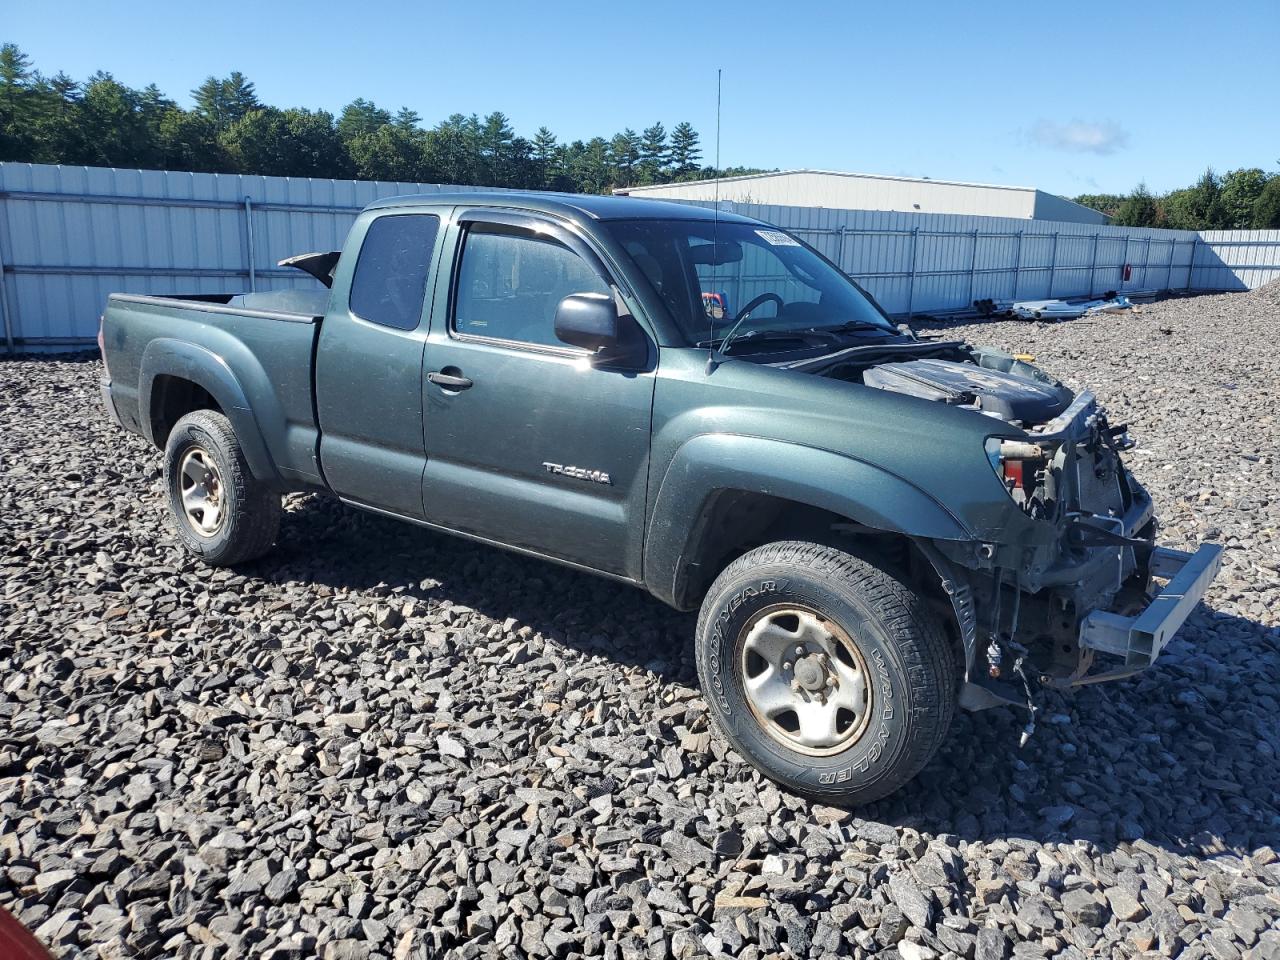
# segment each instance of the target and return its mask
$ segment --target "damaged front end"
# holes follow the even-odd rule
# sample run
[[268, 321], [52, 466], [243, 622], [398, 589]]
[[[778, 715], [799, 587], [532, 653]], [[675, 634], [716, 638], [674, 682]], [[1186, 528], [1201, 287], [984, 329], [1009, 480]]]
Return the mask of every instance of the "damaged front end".
[[917, 541], [948, 593], [967, 659], [967, 673], [960, 704], [972, 710], [1011, 702], [1034, 710], [1033, 689], [1036, 684], [1069, 687], [1128, 676], [1150, 665], [1195, 607], [1219, 568], [1222, 547], [1206, 544], [1191, 554], [1155, 546], [1156, 524], [1150, 496], [1125, 468], [1120, 453], [1133, 445], [1124, 426], [1112, 426], [1091, 392], [1075, 393], [1021, 356], [950, 341], [916, 341], [852, 349], [804, 364], [806, 370], [825, 376], [938, 403], [988, 422], [985, 451], [996, 480], [991, 494], [999, 500], [972, 539]]
[[968, 595], [966, 610], [975, 655], [961, 703], [972, 710], [1007, 702], [1024, 703], [1033, 711], [1032, 683], [1069, 687], [1126, 677], [1150, 665], [1193, 610], [1220, 567], [1221, 546], [1206, 544], [1191, 554], [1155, 546], [1156, 522], [1150, 497], [1125, 468], [1119, 453], [1132, 445], [1124, 427], [1110, 425], [1091, 392], [1077, 394], [1053, 419], [1012, 432], [994, 431], [986, 444], [988, 460], [1011, 500], [1033, 524], [1036, 535], [967, 544], [935, 541], [930, 548], [953, 587]]

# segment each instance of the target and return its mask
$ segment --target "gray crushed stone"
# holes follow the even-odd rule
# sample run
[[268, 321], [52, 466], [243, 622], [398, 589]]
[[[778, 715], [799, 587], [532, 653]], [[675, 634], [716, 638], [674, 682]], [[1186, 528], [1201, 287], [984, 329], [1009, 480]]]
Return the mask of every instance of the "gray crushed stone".
[[236, 572], [206, 570], [182, 554], [164, 516], [158, 454], [106, 422], [98, 405], [96, 360], [39, 358], [0, 363], [0, 903], [62, 956], [224, 958], [594, 957], [631, 958], [878, 956], [911, 960], [1118, 956], [1273, 958], [1280, 954], [1280, 501], [1277, 497], [1280, 287], [1265, 292], [1159, 301], [1128, 314], [1049, 324], [1007, 321], [935, 326], [931, 331], [1028, 353], [1074, 386], [1089, 384], [1140, 442], [1127, 461], [1153, 492], [1169, 545], [1225, 544], [1225, 567], [1203, 606], [1153, 669], [1131, 681], [1044, 699], [1040, 728], [1026, 749], [1015, 749], [1023, 717], [1009, 710], [961, 716], [935, 762], [901, 794], [853, 813], [805, 804], [763, 780], [710, 732], [689, 652], [692, 620], [614, 584], [351, 511], [320, 497], [292, 497], [276, 553]]

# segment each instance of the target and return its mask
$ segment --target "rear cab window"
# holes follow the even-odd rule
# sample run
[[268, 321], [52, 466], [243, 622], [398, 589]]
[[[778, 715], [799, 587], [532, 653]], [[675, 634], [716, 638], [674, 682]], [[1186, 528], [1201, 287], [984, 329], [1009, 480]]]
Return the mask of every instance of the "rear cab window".
[[379, 217], [370, 225], [363, 240], [350, 287], [349, 308], [354, 315], [375, 324], [401, 330], [411, 330], [418, 327], [423, 311], [426, 284], [440, 224], [439, 216], [429, 214], [398, 214]]

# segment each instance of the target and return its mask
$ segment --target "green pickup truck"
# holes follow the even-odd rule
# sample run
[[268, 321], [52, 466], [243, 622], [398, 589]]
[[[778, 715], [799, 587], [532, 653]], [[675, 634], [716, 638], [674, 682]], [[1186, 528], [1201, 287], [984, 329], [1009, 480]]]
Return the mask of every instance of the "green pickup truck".
[[238, 564], [266, 553], [277, 534], [284, 491], [326, 491], [354, 506], [575, 567], [644, 589], [678, 609], [700, 611], [694, 640], [701, 684], [718, 729], [765, 775], [816, 801], [849, 805], [883, 797], [916, 775], [943, 740], [955, 709], [1013, 704], [1034, 716], [1037, 689], [1123, 677], [1151, 664], [1203, 594], [1221, 562], [1217, 545], [1188, 554], [1156, 547], [1152, 502], [1118, 455], [1131, 442], [1086, 390], [1076, 394], [1032, 365], [1003, 353], [896, 327], [871, 297], [816, 251], [781, 228], [708, 209], [628, 198], [485, 193], [397, 198], [374, 203], [355, 220], [344, 249], [282, 260], [316, 277], [315, 290], [170, 297], [112, 295], [102, 321], [103, 399], [114, 420], [162, 448], [169, 504], [182, 544], [212, 565]]

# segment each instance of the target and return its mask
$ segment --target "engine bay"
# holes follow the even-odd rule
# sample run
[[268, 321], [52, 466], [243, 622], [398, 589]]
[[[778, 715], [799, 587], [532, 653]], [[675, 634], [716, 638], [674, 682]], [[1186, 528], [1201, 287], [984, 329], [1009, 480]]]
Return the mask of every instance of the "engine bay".
[[1012, 500], [1029, 516], [1059, 524], [1074, 517], [1105, 529], [1115, 529], [1117, 519], [1132, 506], [1132, 493], [1119, 453], [1131, 443], [1124, 426], [1111, 427], [1090, 392], [1076, 393], [1027, 361], [993, 349], [946, 341], [902, 341], [851, 347], [823, 357], [788, 365], [814, 374], [947, 405], [1026, 431], [1026, 439], [993, 437], [988, 440], [988, 457]]
[[927, 358], [903, 362], [879, 365], [863, 371], [862, 382], [867, 386], [975, 410], [1009, 422], [1032, 424], [1047, 422], [1064, 410], [1073, 397], [1066, 387], [1038, 382], [1029, 378], [983, 367], [971, 362]]
[[821, 366], [808, 366], [809, 371], [827, 377], [970, 410], [1027, 429], [1051, 422], [1068, 408], [1074, 399], [1073, 391], [1034, 366], [1002, 352], [955, 343], [916, 343], [856, 349]]

